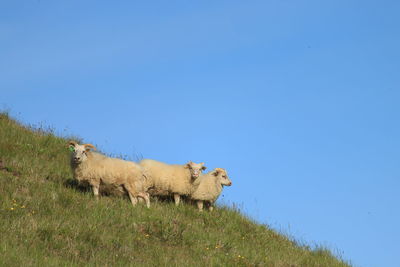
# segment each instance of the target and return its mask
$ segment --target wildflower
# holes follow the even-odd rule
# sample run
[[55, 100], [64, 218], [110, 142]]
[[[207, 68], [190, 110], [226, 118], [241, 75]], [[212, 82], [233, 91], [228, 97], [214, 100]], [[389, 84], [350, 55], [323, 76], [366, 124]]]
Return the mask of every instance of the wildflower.
[[22, 204], [21, 208], [25, 208], [24, 204], [23, 206]]
[[10, 207], [10, 210], [14, 210], [13, 206], [11, 209]]

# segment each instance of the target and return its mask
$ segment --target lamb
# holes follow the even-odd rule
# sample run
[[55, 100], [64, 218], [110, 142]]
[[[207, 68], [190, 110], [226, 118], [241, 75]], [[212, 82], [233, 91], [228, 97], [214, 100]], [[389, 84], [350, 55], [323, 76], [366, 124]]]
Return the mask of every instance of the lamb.
[[151, 195], [168, 195], [172, 194], [174, 197], [175, 206], [179, 205], [181, 195], [191, 195], [193, 187], [192, 184], [206, 168], [202, 162], [197, 164], [190, 161], [184, 165], [171, 165], [157, 161], [148, 159], [145, 159], [138, 163], [144, 168], [148, 180], [146, 188], [151, 188]]
[[92, 152], [91, 149], [96, 150], [94, 146], [90, 144], [84, 144], [80, 145], [73, 141], [69, 141], [69, 147], [71, 151], [71, 168], [73, 172], [74, 178], [80, 182], [87, 182], [92, 188], [94, 196], [98, 199], [100, 186], [104, 187], [111, 186], [120, 191], [125, 190], [128, 194], [132, 205], [135, 206], [139, 197], [145, 200], [147, 208], [150, 208], [150, 199], [148, 194], [145, 189], [146, 178], [140, 166], [136, 163], [115, 158], [111, 158], [95, 152]]
[[191, 193], [189, 197], [197, 202], [197, 206], [200, 211], [204, 210], [203, 209], [203, 202], [207, 203], [211, 212], [213, 209], [213, 205], [221, 193], [224, 185], [227, 186], [231, 186], [232, 183], [227, 174], [226, 170], [221, 168], [215, 168], [214, 170], [206, 174], [201, 175], [194, 184], [195, 190]]

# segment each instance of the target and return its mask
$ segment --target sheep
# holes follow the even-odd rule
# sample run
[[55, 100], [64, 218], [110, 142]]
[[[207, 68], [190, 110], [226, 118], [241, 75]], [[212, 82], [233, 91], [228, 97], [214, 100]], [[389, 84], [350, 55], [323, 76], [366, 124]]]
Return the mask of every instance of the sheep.
[[115, 158], [111, 158], [95, 152], [92, 152], [91, 149], [96, 150], [94, 146], [90, 144], [84, 144], [80, 145], [73, 141], [69, 141], [69, 147], [71, 151], [71, 170], [72, 168], [74, 178], [80, 182], [86, 182], [91, 186], [95, 198], [98, 199], [100, 186], [105, 187], [113, 187], [121, 192], [122, 190], [127, 192], [133, 206], [137, 205], [137, 198], [141, 198], [144, 199], [148, 208], [150, 207], [150, 198], [144, 187], [145, 186], [146, 178], [142, 171], [142, 168], [136, 163]]
[[206, 168], [202, 162], [197, 164], [190, 161], [184, 165], [171, 165], [157, 161], [148, 159], [144, 159], [138, 163], [142, 166], [146, 174], [148, 181], [146, 188], [151, 188], [150, 193], [153, 195], [173, 195], [175, 204], [177, 207], [179, 204], [181, 195], [189, 195], [193, 190], [192, 184], [201, 174]]
[[232, 183], [227, 174], [226, 170], [221, 168], [216, 168], [212, 171], [202, 175], [195, 181], [194, 186], [194, 190], [189, 197], [193, 200], [197, 202], [197, 206], [200, 212], [203, 210], [203, 202], [209, 203], [209, 210], [212, 211], [214, 203], [222, 192], [223, 186], [231, 186]]

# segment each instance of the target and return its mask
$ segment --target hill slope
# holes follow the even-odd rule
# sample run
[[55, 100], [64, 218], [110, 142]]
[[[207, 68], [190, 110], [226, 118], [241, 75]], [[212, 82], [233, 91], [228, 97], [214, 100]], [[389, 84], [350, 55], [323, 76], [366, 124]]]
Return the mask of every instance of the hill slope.
[[176, 207], [170, 203], [153, 201], [151, 209], [146, 209], [142, 204], [134, 209], [126, 198], [103, 197], [97, 202], [89, 192], [82, 190], [74, 184], [69, 166], [69, 153], [66, 147], [67, 140], [54, 135], [51, 131], [26, 127], [9, 118], [7, 114], [0, 113], [0, 266], [39, 265], [141, 265], [150, 266], [154, 265], [195, 266], [209, 265], [278, 266], [349, 266], [323, 249], [313, 250], [307, 247], [301, 246], [263, 225], [256, 224], [235, 210], [222, 207], [211, 213], [207, 212], [199, 213], [193, 206], [187, 205]]

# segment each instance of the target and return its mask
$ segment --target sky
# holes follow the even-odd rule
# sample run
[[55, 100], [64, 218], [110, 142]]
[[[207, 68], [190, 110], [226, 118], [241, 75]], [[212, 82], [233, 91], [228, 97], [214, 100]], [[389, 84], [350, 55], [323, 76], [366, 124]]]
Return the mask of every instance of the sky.
[[356, 266], [399, 266], [398, 255], [400, 248], [400, 193], [400, 127], [399, 122], [400, 102], [400, 1], [373, 1], [338, 0], [334, 1], [279, 0], [247, 1], [96, 1], [0, 0], [0, 107], [25, 124], [52, 127], [59, 136], [77, 136], [110, 155], [123, 156], [133, 160], [149, 158], [169, 163], [183, 164], [190, 160], [205, 163], [209, 170], [218, 167], [226, 168], [234, 185], [224, 188], [219, 204], [235, 205], [253, 219], [291, 236], [299, 242], [314, 246], [325, 246]]

